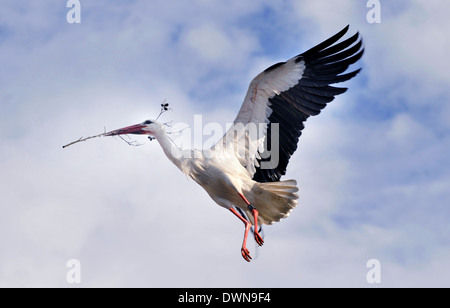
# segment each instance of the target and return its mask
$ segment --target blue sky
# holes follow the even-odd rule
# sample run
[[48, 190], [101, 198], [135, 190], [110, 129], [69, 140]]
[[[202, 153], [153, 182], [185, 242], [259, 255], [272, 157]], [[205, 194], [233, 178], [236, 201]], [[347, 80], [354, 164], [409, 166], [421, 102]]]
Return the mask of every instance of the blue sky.
[[[367, 287], [450, 286], [450, 229], [449, 225], [450, 177], [448, 151], [450, 147], [450, 63], [447, 59], [450, 5], [437, 1], [381, 1], [381, 24], [368, 24], [366, 1], [184, 1], [81, 1], [81, 24], [67, 24], [65, 1], [3, 1], [0, 7], [0, 113], [2, 214], [0, 218], [0, 286], [38, 286], [75, 287], [66, 282], [67, 260], [80, 259], [83, 287], [131, 286], [154, 287], [261, 287], [356, 286]], [[241, 222], [214, 203], [198, 185], [187, 179], [165, 157], [158, 144], [142, 137], [143, 147], [130, 147], [115, 138], [94, 139], [62, 150], [61, 146], [82, 136], [88, 136], [156, 117], [163, 100], [167, 98], [173, 109], [162, 118], [191, 124], [195, 115], [202, 115], [204, 122], [230, 123], [235, 117], [251, 79], [268, 66], [298, 54], [336, 33], [349, 23], [351, 33], [359, 31], [363, 37], [366, 53], [356, 67], [364, 68], [356, 78], [344, 84], [350, 89], [330, 104], [319, 116], [309, 119], [284, 179], [296, 178], [300, 189], [299, 205], [288, 218], [265, 229], [265, 245], [253, 254], [257, 259], [248, 265], [239, 253], [243, 230]], [[381, 261], [381, 285], [366, 283], [366, 261], [374, 258]]]

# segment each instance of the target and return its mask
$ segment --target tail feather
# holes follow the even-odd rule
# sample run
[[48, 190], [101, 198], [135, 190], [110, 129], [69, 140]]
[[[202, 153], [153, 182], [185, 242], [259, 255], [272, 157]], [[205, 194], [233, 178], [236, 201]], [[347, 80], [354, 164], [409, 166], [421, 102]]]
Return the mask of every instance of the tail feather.
[[[265, 224], [271, 224], [278, 221], [283, 218], [286, 218], [297, 204], [298, 194], [297, 182], [294, 180], [285, 180], [287, 181], [255, 183], [251, 189], [252, 200], [248, 199], [258, 211], [259, 215], [259, 222]], [[253, 215], [247, 215], [250, 217]]]

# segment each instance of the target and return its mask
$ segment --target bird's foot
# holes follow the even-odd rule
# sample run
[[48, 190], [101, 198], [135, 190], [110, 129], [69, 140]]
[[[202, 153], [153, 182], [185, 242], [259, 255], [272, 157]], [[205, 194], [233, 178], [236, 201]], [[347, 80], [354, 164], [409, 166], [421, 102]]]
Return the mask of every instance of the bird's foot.
[[250, 253], [248, 249], [244, 247], [241, 248], [241, 253], [244, 259], [248, 262], [250, 262], [252, 258], [251, 259]]
[[258, 211], [250, 204], [248, 204], [248, 207], [250, 211], [251, 209], [254, 219], [254, 236], [255, 240], [259, 246], [262, 246], [264, 243], [264, 241], [258, 231]]
[[256, 243], [260, 246], [262, 246], [264, 244], [264, 240], [263, 239], [257, 230], [257, 228], [255, 228], [254, 232], [254, 236]]

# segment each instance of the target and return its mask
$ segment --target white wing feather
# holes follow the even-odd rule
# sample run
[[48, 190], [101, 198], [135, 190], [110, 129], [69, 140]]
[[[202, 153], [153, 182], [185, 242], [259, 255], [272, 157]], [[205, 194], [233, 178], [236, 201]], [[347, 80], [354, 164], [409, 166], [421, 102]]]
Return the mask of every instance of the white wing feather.
[[269, 99], [280, 93], [285, 91], [296, 85], [302, 77], [305, 67], [304, 62], [300, 61], [296, 64], [297, 56], [278, 66], [273, 69], [269, 68], [254, 78], [250, 84], [243, 103], [233, 125], [227, 132], [223, 138], [215, 146], [216, 150], [219, 146], [223, 145], [227, 151], [234, 151], [240, 162], [247, 170], [252, 177], [255, 172], [255, 167], [259, 167], [257, 159], [259, 158], [258, 150], [263, 148], [270, 116], [272, 112], [270, 105]]

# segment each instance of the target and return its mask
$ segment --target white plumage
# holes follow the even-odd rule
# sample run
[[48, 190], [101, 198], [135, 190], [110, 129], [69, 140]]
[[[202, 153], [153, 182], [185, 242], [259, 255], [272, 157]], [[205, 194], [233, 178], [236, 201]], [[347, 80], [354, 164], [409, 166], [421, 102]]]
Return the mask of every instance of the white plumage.
[[344, 74], [348, 67], [360, 59], [363, 53], [362, 41], [358, 33], [347, 39], [337, 43], [348, 30], [348, 25], [337, 34], [305, 52], [287, 61], [274, 64], [252, 80], [241, 108], [232, 126], [218, 143], [210, 149], [182, 151], [168, 137], [162, 124], [153, 120], [148, 120], [142, 123], [106, 133], [107, 136], [126, 134], [147, 134], [157, 139], [168, 158], [183, 172], [204, 188], [211, 198], [219, 205], [233, 212], [245, 225], [244, 241], [240, 252], [246, 261], [252, 260], [246, 245], [248, 231], [252, 229], [257, 243], [262, 246], [263, 240], [260, 231], [262, 224], [272, 224], [287, 216], [297, 204], [297, 183], [293, 179], [280, 181], [281, 176], [285, 174], [287, 165], [291, 156], [297, 148], [297, 143], [306, 120], [310, 116], [317, 115], [336, 95], [344, 93], [347, 89], [330, 86], [332, 84], [345, 81], [355, 76], [359, 70]]

